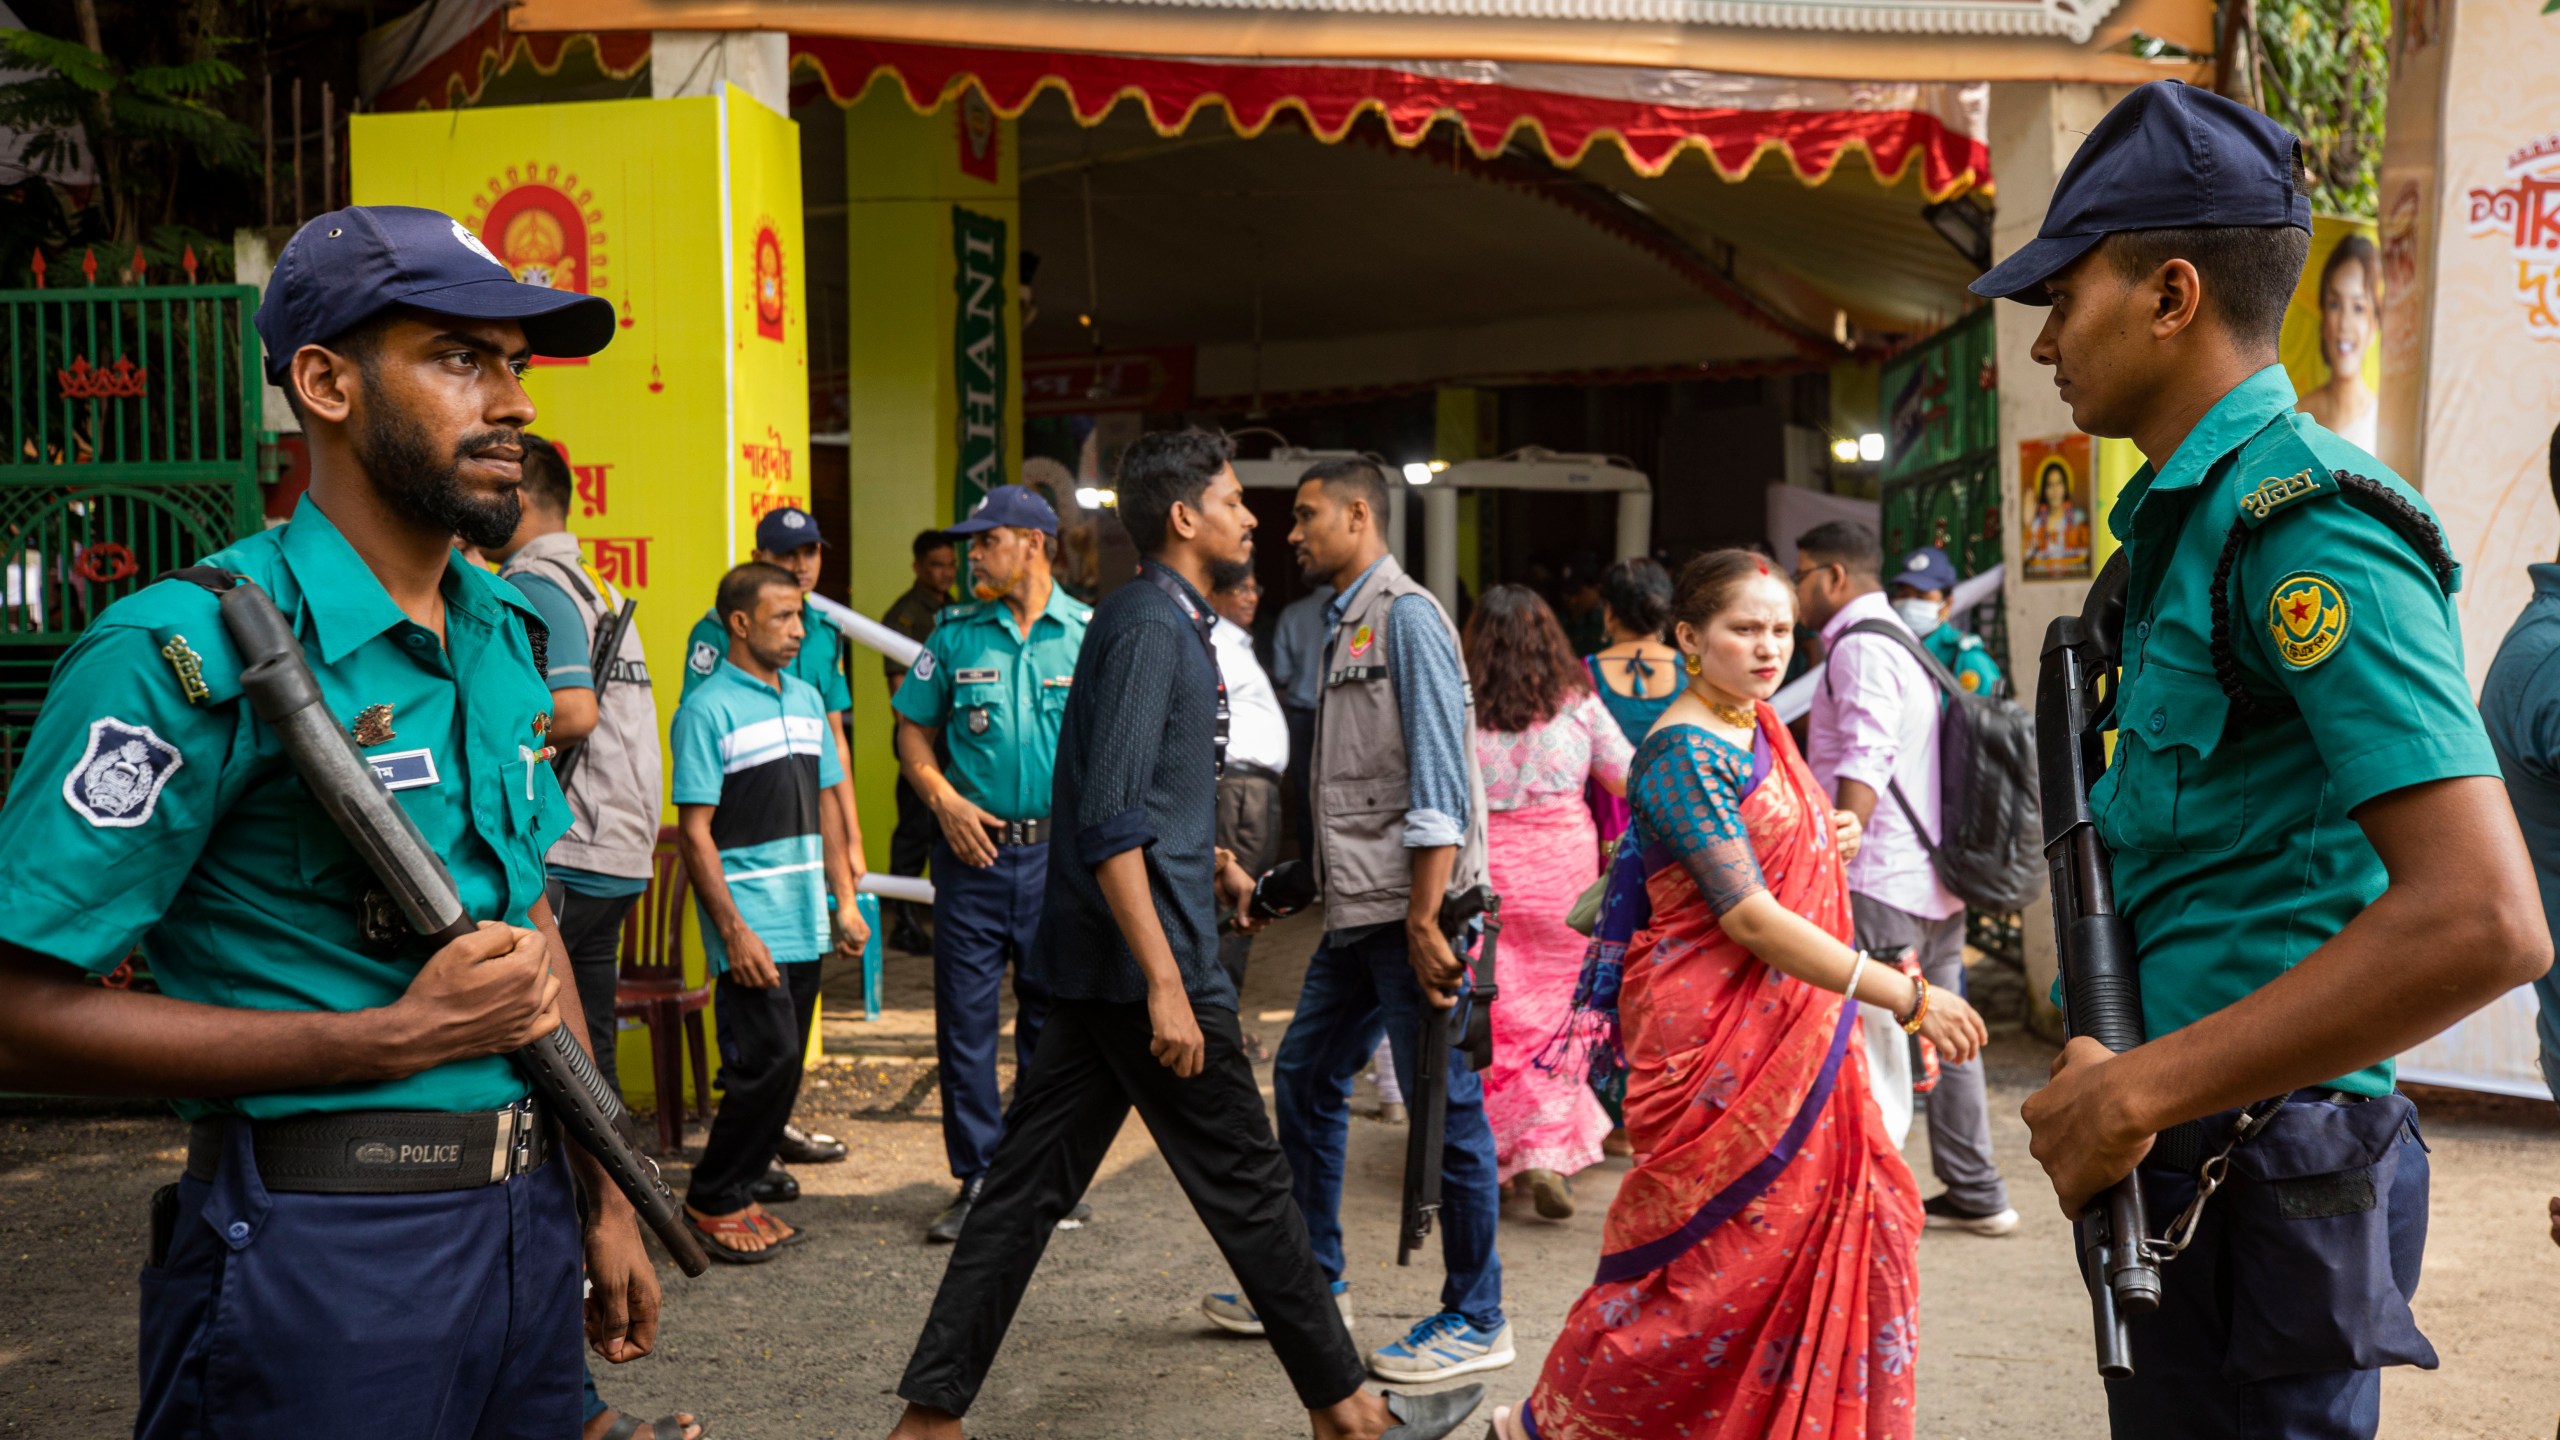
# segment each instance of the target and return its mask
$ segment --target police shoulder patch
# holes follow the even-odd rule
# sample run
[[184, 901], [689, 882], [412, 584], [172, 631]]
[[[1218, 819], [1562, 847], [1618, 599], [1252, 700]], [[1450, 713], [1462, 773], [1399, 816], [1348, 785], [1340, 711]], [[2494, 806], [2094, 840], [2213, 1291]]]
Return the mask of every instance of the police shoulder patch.
[[2267, 625], [2276, 653], [2287, 667], [2298, 671], [2313, 668], [2333, 654], [2347, 634], [2351, 612], [2344, 590], [2331, 578], [2313, 571], [2296, 571], [2279, 580], [2270, 592], [2267, 607]]
[[697, 675], [707, 676], [716, 669], [720, 656], [716, 648], [708, 641], [698, 641], [693, 646], [688, 657], [688, 668]]
[[2291, 475], [2269, 476], [2242, 490], [2238, 499], [2244, 521], [2253, 529], [2261, 525], [2277, 511], [2304, 499], [2319, 495], [2337, 493], [2337, 487], [2331, 475], [2316, 468], [2305, 468]]
[[931, 681], [937, 669], [937, 664], [934, 654], [928, 647], [919, 651], [911, 672], [919, 681]]
[[88, 747], [64, 779], [63, 794], [67, 803], [94, 827], [132, 829], [150, 820], [162, 790], [184, 762], [181, 752], [148, 727], [107, 716], [91, 723]]

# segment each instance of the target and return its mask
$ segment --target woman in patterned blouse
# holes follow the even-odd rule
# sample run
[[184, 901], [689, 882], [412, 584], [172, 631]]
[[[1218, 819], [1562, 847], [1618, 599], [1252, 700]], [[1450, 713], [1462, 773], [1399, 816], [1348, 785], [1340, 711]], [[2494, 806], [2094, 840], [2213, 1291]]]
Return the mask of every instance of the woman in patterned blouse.
[[1582, 1078], [1535, 1066], [1534, 1057], [1569, 1019], [1586, 943], [1566, 922], [1575, 900], [1597, 875], [1599, 838], [1584, 796], [1587, 781], [1614, 795], [1623, 793], [1632, 747], [1603, 706], [1547, 603], [1527, 587], [1509, 583], [1488, 589], [1468, 621], [1464, 657], [1477, 700], [1474, 748], [1486, 788], [1489, 879], [1504, 901], [1499, 1004], [1493, 1005], [1494, 1060], [1483, 1081], [1501, 1181], [1528, 1191], [1540, 1215], [1557, 1221], [1573, 1215], [1570, 1175], [1598, 1161], [1613, 1122]]
[[1694, 559], [1682, 574], [1673, 613], [1688, 686], [1639, 746], [1630, 772], [1634, 825], [1614, 864], [1567, 1033], [1577, 1048], [1627, 1071], [1626, 1121], [1636, 1158], [1609, 1209], [1596, 1281], [1571, 1310], [1525, 1405], [1495, 1412], [1500, 1440], [1741, 1440], [1745, 1437], [1905, 1438], [1913, 1435], [1920, 1199], [1874, 1103], [1850, 994], [1900, 1015], [1959, 1063], [1983, 1043], [1983, 1024], [1959, 996], [1920, 989], [1899, 970], [1854, 953], [1842, 851], [1855, 843], [1855, 821], [1834, 810], [1766, 700], [1784, 675], [1793, 641], [1795, 594], [1758, 554], [1722, 550]]

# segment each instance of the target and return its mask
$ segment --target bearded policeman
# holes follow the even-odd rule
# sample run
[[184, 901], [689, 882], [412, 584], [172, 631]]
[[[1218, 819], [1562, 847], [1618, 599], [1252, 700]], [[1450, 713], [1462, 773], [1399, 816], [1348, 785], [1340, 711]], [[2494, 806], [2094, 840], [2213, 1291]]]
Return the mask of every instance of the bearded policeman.
[[[205, 560], [262, 587], [291, 620], [328, 704], [449, 870], [479, 931], [440, 948], [366, 918], [373, 881], [247, 703], [213, 592], [170, 578], [107, 607], [61, 661], [0, 813], [0, 1088], [175, 1097], [189, 1126], [183, 1176], [153, 1198], [153, 1244], [141, 1279], [139, 1435], [567, 1436], [581, 1422], [580, 1285], [591, 1279], [586, 1338], [617, 1363], [649, 1353], [659, 1290], [627, 1202], [584, 1153], [564, 1145], [505, 1056], [558, 1026], [586, 1035], [543, 887], [543, 852], [569, 820], [550, 766], [539, 616], [513, 587], [458, 557], [451, 542], [501, 545], [517, 526], [522, 432], [536, 413], [518, 377], [531, 355], [586, 356], [615, 330], [607, 301], [518, 283], [459, 223], [430, 209], [349, 207], [312, 220], [286, 245], [257, 316], [269, 382], [283, 388], [309, 439], [312, 482], [290, 520]], [[114, 969], [139, 946], [161, 994], [82, 984]], [[582, 1227], [571, 1170], [593, 1210]]]
[[[1038, 927], [1045, 890], [1052, 778], [1061, 722], [1091, 610], [1053, 582], [1058, 522], [1052, 507], [1025, 486], [994, 488], [949, 535], [967, 547], [975, 602], [946, 607], [893, 698], [901, 773], [936, 817], [940, 831], [930, 866], [936, 893], [933, 940], [938, 1055], [947, 1159], [960, 1192], [927, 1231], [931, 1242], [955, 1242], [994, 1153], [1001, 1130], [1001, 1102], [995, 1067], [1000, 988], [1008, 962], [1016, 966], [1016, 1060], [1027, 1067], [1048, 1008], [1048, 996], [1023, 978], [1019, 967]], [[948, 743], [948, 766], [935, 759], [936, 738]]]

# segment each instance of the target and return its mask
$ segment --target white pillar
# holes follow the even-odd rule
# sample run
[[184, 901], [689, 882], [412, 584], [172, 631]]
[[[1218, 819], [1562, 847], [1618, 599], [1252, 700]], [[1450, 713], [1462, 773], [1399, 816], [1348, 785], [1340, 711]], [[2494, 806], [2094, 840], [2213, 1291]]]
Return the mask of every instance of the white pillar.
[[1424, 583], [1454, 619], [1458, 608], [1458, 556], [1459, 534], [1458, 493], [1454, 487], [1437, 482], [1421, 490], [1427, 553]]
[[1413, 503], [1409, 489], [1399, 477], [1390, 473], [1387, 479], [1389, 494], [1387, 536], [1389, 549], [1400, 565], [1409, 569], [1408, 519]]
[[1652, 526], [1653, 497], [1649, 491], [1621, 491], [1618, 497], [1616, 520], [1616, 559], [1631, 559], [1649, 555]]
[[[2052, 381], [2052, 370], [2035, 362], [2029, 352], [2046, 314], [2044, 309], [2003, 301], [1995, 309], [2004, 564], [2011, 581], [2003, 586], [2014, 694], [2034, 697], [2043, 635], [2051, 619], [2080, 610], [2087, 581], [2026, 581], [2021, 561], [2022, 517], [2017, 456], [2019, 439], [2071, 433], [2076, 428]], [[2086, 135], [2124, 90], [2087, 84], [2002, 83], [1991, 86], [1990, 140], [2000, 188], [1994, 235], [1994, 256], [2004, 258], [2033, 238], [2042, 223], [2056, 182]], [[2049, 899], [2039, 899], [2022, 917], [2031, 1027], [2055, 1039], [2062, 1034], [2062, 1016], [2046, 999], [2058, 966]]]
[[788, 34], [780, 31], [654, 31], [650, 62], [652, 98], [664, 99], [715, 94], [723, 83], [737, 86], [779, 115], [790, 116]]

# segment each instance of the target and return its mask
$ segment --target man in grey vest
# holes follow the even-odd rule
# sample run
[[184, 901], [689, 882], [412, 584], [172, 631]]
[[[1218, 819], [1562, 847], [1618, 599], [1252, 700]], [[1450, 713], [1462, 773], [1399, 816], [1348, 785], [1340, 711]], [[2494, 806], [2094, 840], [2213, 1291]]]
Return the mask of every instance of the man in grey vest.
[[[1329, 928], [1311, 961], [1273, 1072], [1278, 1136], [1319, 1263], [1349, 1317], [1340, 1211], [1351, 1085], [1385, 1029], [1399, 1081], [1409, 1094], [1422, 1006], [1452, 1007], [1464, 982], [1464, 967], [1439, 929], [1442, 902], [1486, 882], [1483, 787], [1472, 753], [1472, 702], [1455, 629], [1439, 603], [1386, 552], [1387, 481], [1374, 464], [1328, 459], [1307, 471], [1297, 492], [1291, 541], [1310, 580], [1332, 583], [1312, 756], [1313, 865]], [[1444, 1060], [1448, 1077], [1441, 1222], [1446, 1271], [1440, 1311], [1367, 1356], [1373, 1374], [1395, 1381], [1427, 1382], [1510, 1365], [1516, 1356], [1501, 1304], [1501, 1266], [1494, 1247], [1499, 1201], [1494, 1141], [1484, 1110], [1482, 1082], [1454, 1046]], [[1259, 1321], [1241, 1295], [1213, 1294], [1203, 1308], [1220, 1327], [1252, 1334]]]

